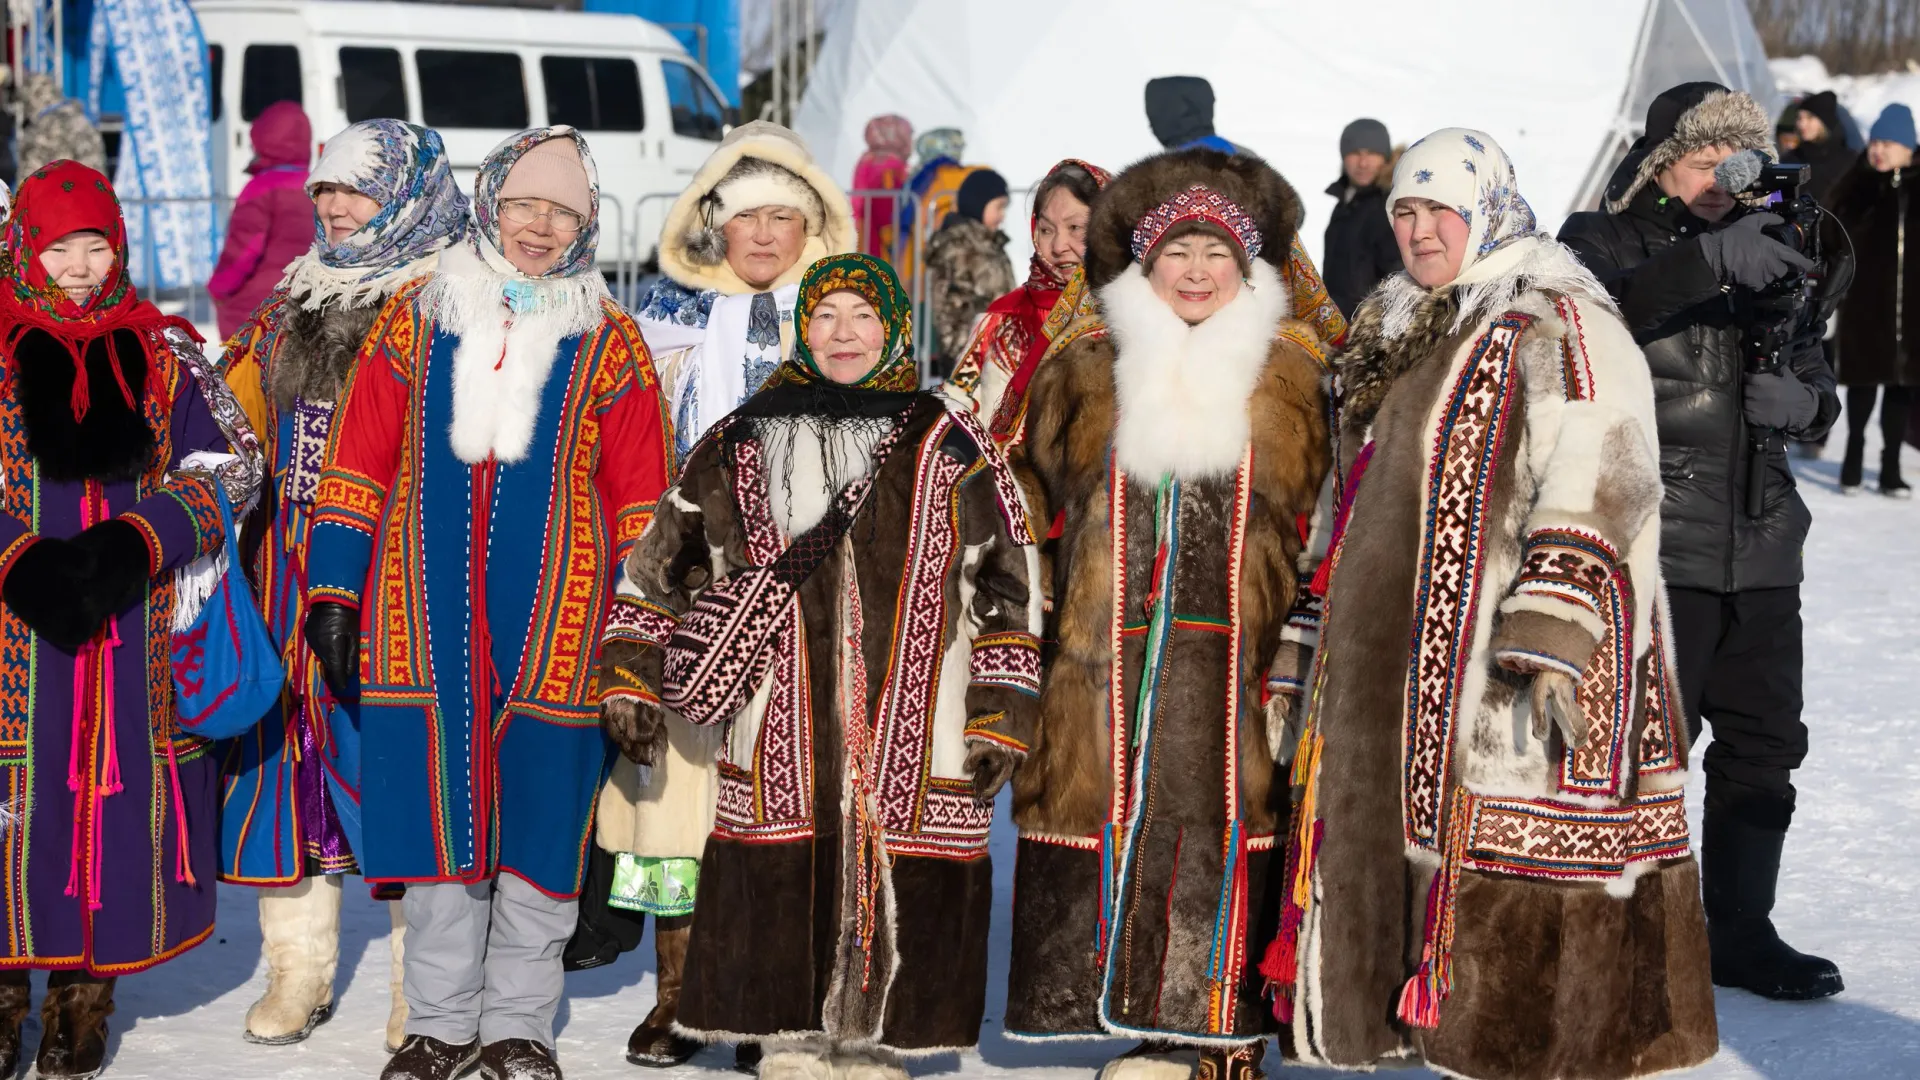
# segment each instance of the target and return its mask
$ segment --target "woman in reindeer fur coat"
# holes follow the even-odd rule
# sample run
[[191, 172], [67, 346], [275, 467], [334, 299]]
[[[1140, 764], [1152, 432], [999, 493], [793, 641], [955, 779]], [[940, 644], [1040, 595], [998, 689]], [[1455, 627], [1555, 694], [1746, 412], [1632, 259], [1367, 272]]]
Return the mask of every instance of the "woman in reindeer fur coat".
[[1020, 829], [1007, 1026], [1018, 1038], [1140, 1037], [1141, 1047], [1108, 1066], [1108, 1077], [1186, 1076], [1253, 1077], [1272, 1024], [1247, 961], [1247, 943], [1272, 936], [1264, 898], [1289, 795], [1277, 765], [1311, 648], [1310, 616], [1295, 609], [1306, 529], [1329, 466], [1321, 336], [1292, 316], [1300, 301], [1285, 279], [1301, 209], [1295, 191], [1261, 160], [1196, 148], [1149, 158], [1116, 177], [1095, 203], [1083, 269], [1105, 325], [1080, 335], [1035, 375], [1026, 449], [1049, 506], [1065, 512], [1055, 576], [1058, 651], [1047, 672], [1038, 739], [1016, 780], [1015, 810]]
[[[603, 723], [630, 761], [655, 763], [668, 752], [668, 706], [720, 736], [718, 811], [705, 845], [678, 1016], [679, 1031], [705, 1039], [762, 1043], [762, 1080], [906, 1080], [899, 1056], [972, 1047], [984, 1016], [993, 873], [987, 849], [995, 796], [1028, 748], [1037, 707], [1040, 615], [1035, 553], [1019, 495], [983, 427], [936, 394], [916, 392], [910, 303], [887, 264], [859, 253], [818, 261], [800, 282], [793, 351], [771, 383], [705, 435], [630, 558], [602, 655]], [[756, 621], [741, 620], [705, 637], [717, 656], [733, 643], [765, 658], [762, 674], [727, 683], [724, 663], [676, 676], [687, 636], [708, 633], [707, 614], [764, 566], [793, 589]]]
[[1364, 302], [1336, 368], [1338, 509], [1309, 714], [1294, 768], [1299, 795], [1280, 932], [1262, 962], [1300, 1058], [1350, 1069], [1413, 1055], [1448, 1075], [1507, 1079], [1634, 1077], [1700, 1063], [1717, 1049], [1699, 881], [1680, 800], [1688, 749], [1667, 643], [1658, 555], [1660, 487], [1650, 375], [1602, 288], [1565, 249], [1539, 232], [1505, 155], [1484, 133], [1448, 128], [1430, 135], [1400, 159], [1389, 204], [1406, 267]]

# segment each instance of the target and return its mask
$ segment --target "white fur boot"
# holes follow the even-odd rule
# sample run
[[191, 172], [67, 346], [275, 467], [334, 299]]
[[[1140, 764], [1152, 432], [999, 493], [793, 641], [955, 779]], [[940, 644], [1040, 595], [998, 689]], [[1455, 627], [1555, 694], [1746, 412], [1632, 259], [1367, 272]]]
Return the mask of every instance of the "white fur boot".
[[908, 1075], [898, 1054], [882, 1047], [871, 1046], [856, 1048], [838, 1048], [832, 1056], [833, 1080], [908, 1080]]
[[268, 974], [267, 992], [247, 1013], [244, 1039], [257, 1044], [280, 1045], [303, 1041], [317, 1025], [330, 1018], [333, 1006], [333, 985], [337, 961], [342, 888], [339, 876], [308, 877], [293, 887], [260, 889], [259, 914]]
[[1199, 1054], [1194, 1048], [1164, 1043], [1143, 1042], [1127, 1053], [1108, 1062], [1101, 1070], [1098, 1080], [1190, 1080], [1198, 1064]]
[[385, 1037], [386, 1048], [389, 1054], [397, 1053], [405, 1039], [405, 1027], [408, 1015], [408, 1008], [403, 989], [403, 961], [405, 945], [406, 923], [402, 901], [387, 901], [391, 922], [391, 965], [390, 980], [391, 1002]]
[[766, 1040], [757, 1073], [759, 1080], [837, 1080], [836, 1073], [823, 1040], [813, 1039]]

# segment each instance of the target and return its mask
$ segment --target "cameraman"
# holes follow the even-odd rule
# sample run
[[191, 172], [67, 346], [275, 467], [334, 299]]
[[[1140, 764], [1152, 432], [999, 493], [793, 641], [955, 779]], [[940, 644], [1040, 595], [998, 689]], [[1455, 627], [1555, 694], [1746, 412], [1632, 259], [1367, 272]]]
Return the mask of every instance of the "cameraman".
[[[1770, 921], [1780, 860], [1796, 797], [1790, 776], [1808, 751], [1802, 708], [1801, 550], [1811, 521], [1787, 465], [1782, 438], [1818, 439], [1840, 411], [1833, 376], [1822, 357], [1818, 322], [1800, 328], [1778, 372], [1750, 373], [1746, 339], [1756, 320], [1742, 299], [1814, 267], [1812, 260], [1761, 232], [1781, 217], [1749, 211], [1716, 181], [1714, 167], [1739, 150], [1770, 150], [1772, 120], [1750, 96], [1703, 81], [1668, 89], [1649, 106], [1645, 131], [1609, 184], [1606, 211], [1573, 214], [1560, 237], [1610, 289], [1645, 355], [1654, 380], [1663, 484], [1661, 561], [1669, 593], [1678, 674], [1691, 729], [1710, 722], [1715, 738], [1705, 753], [1706, 795], [1700, 852], [1715, 983], [1779, 999], [1823, 998], [1843, 989], [1837, 966], [1782, 943]], [[1753, 516], [1747, 504], [1749, 448], [1757, 434], [1767, 436], [1764, 496]]]

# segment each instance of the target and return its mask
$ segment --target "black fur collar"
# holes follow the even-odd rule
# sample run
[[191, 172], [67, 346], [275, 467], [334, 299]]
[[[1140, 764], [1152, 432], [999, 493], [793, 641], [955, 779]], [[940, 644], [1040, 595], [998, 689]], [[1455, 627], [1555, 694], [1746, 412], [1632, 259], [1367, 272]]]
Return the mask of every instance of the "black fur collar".
[[1378, 291], [1360, 306], [1349, 329], [1346, 345], [1334, 362], [1341, 427], [1361, 431], [1371, 422], [1397, 379], [1434, 353], [1434, 344], [1450, 337], [1456, 308], [1453, 288], [1444, 288], [1422, 300], [1407, 331], [1396, 339], [1387, 339], [1383, 327], [1383, 308]]
[[378, 303], [355, 306], [333, 303], [318, 311], [311, 311], [290, 300], [285, 308], [289, 313], [281, 333], [286, 336], [273, 358], [270, 385], [277, 408], [290, 409], [296, 396], [312, 402], [337, 401], [342, 393], [356, 357], [381, 307]]
[[[141, 475], [157, 440], [142, 415], [147, 392], [147, 358], [138, 333], [128, 329], [115, 329], [88, 342], [86, 356], [90, 405], [82, 420], [75, 422], [70, 405], [76, 367], [67, 348], [43, 330], [26, 329], [14, 349], [16, 397], [22, 411], [28, 449], [45, 477], [66, 483], [83, 480], [124, 481]], [[117, 355], [127, 385], [134, 395], [134, 408], [129, 408], [112, 373], [112, 355]]]

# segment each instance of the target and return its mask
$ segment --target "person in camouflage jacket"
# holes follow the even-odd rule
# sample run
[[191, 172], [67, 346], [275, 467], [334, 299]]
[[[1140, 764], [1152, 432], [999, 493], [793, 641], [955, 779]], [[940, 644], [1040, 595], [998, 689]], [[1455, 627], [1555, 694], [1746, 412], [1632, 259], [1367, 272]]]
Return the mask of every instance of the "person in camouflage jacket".
[[961, 184], [955, 209], [929, 241], [927, 252], [928, 296], [933, 309], [936, 335], [934, 369], [942, 378], [952, 370], [955, 358], [964, 354], [978, 320], [994, 299], [1012, 290], [1015, 283], [1011, 261], [1005, 249], [1010, 238], [1000, 229], [1010, 202], [1007, 183], [997, 172], [982, 168], [971, 172]]
[[107, 169], [103, 137], [88, 119], [81, 102], [64, 96], [59, 84], [50, 76], [42, 73], [29, 73], [20, 78], [19, 93], [25, 119], [19, 139], [18, 174], [22, 179], [57, 159], [73, 160], [102, 173]]

